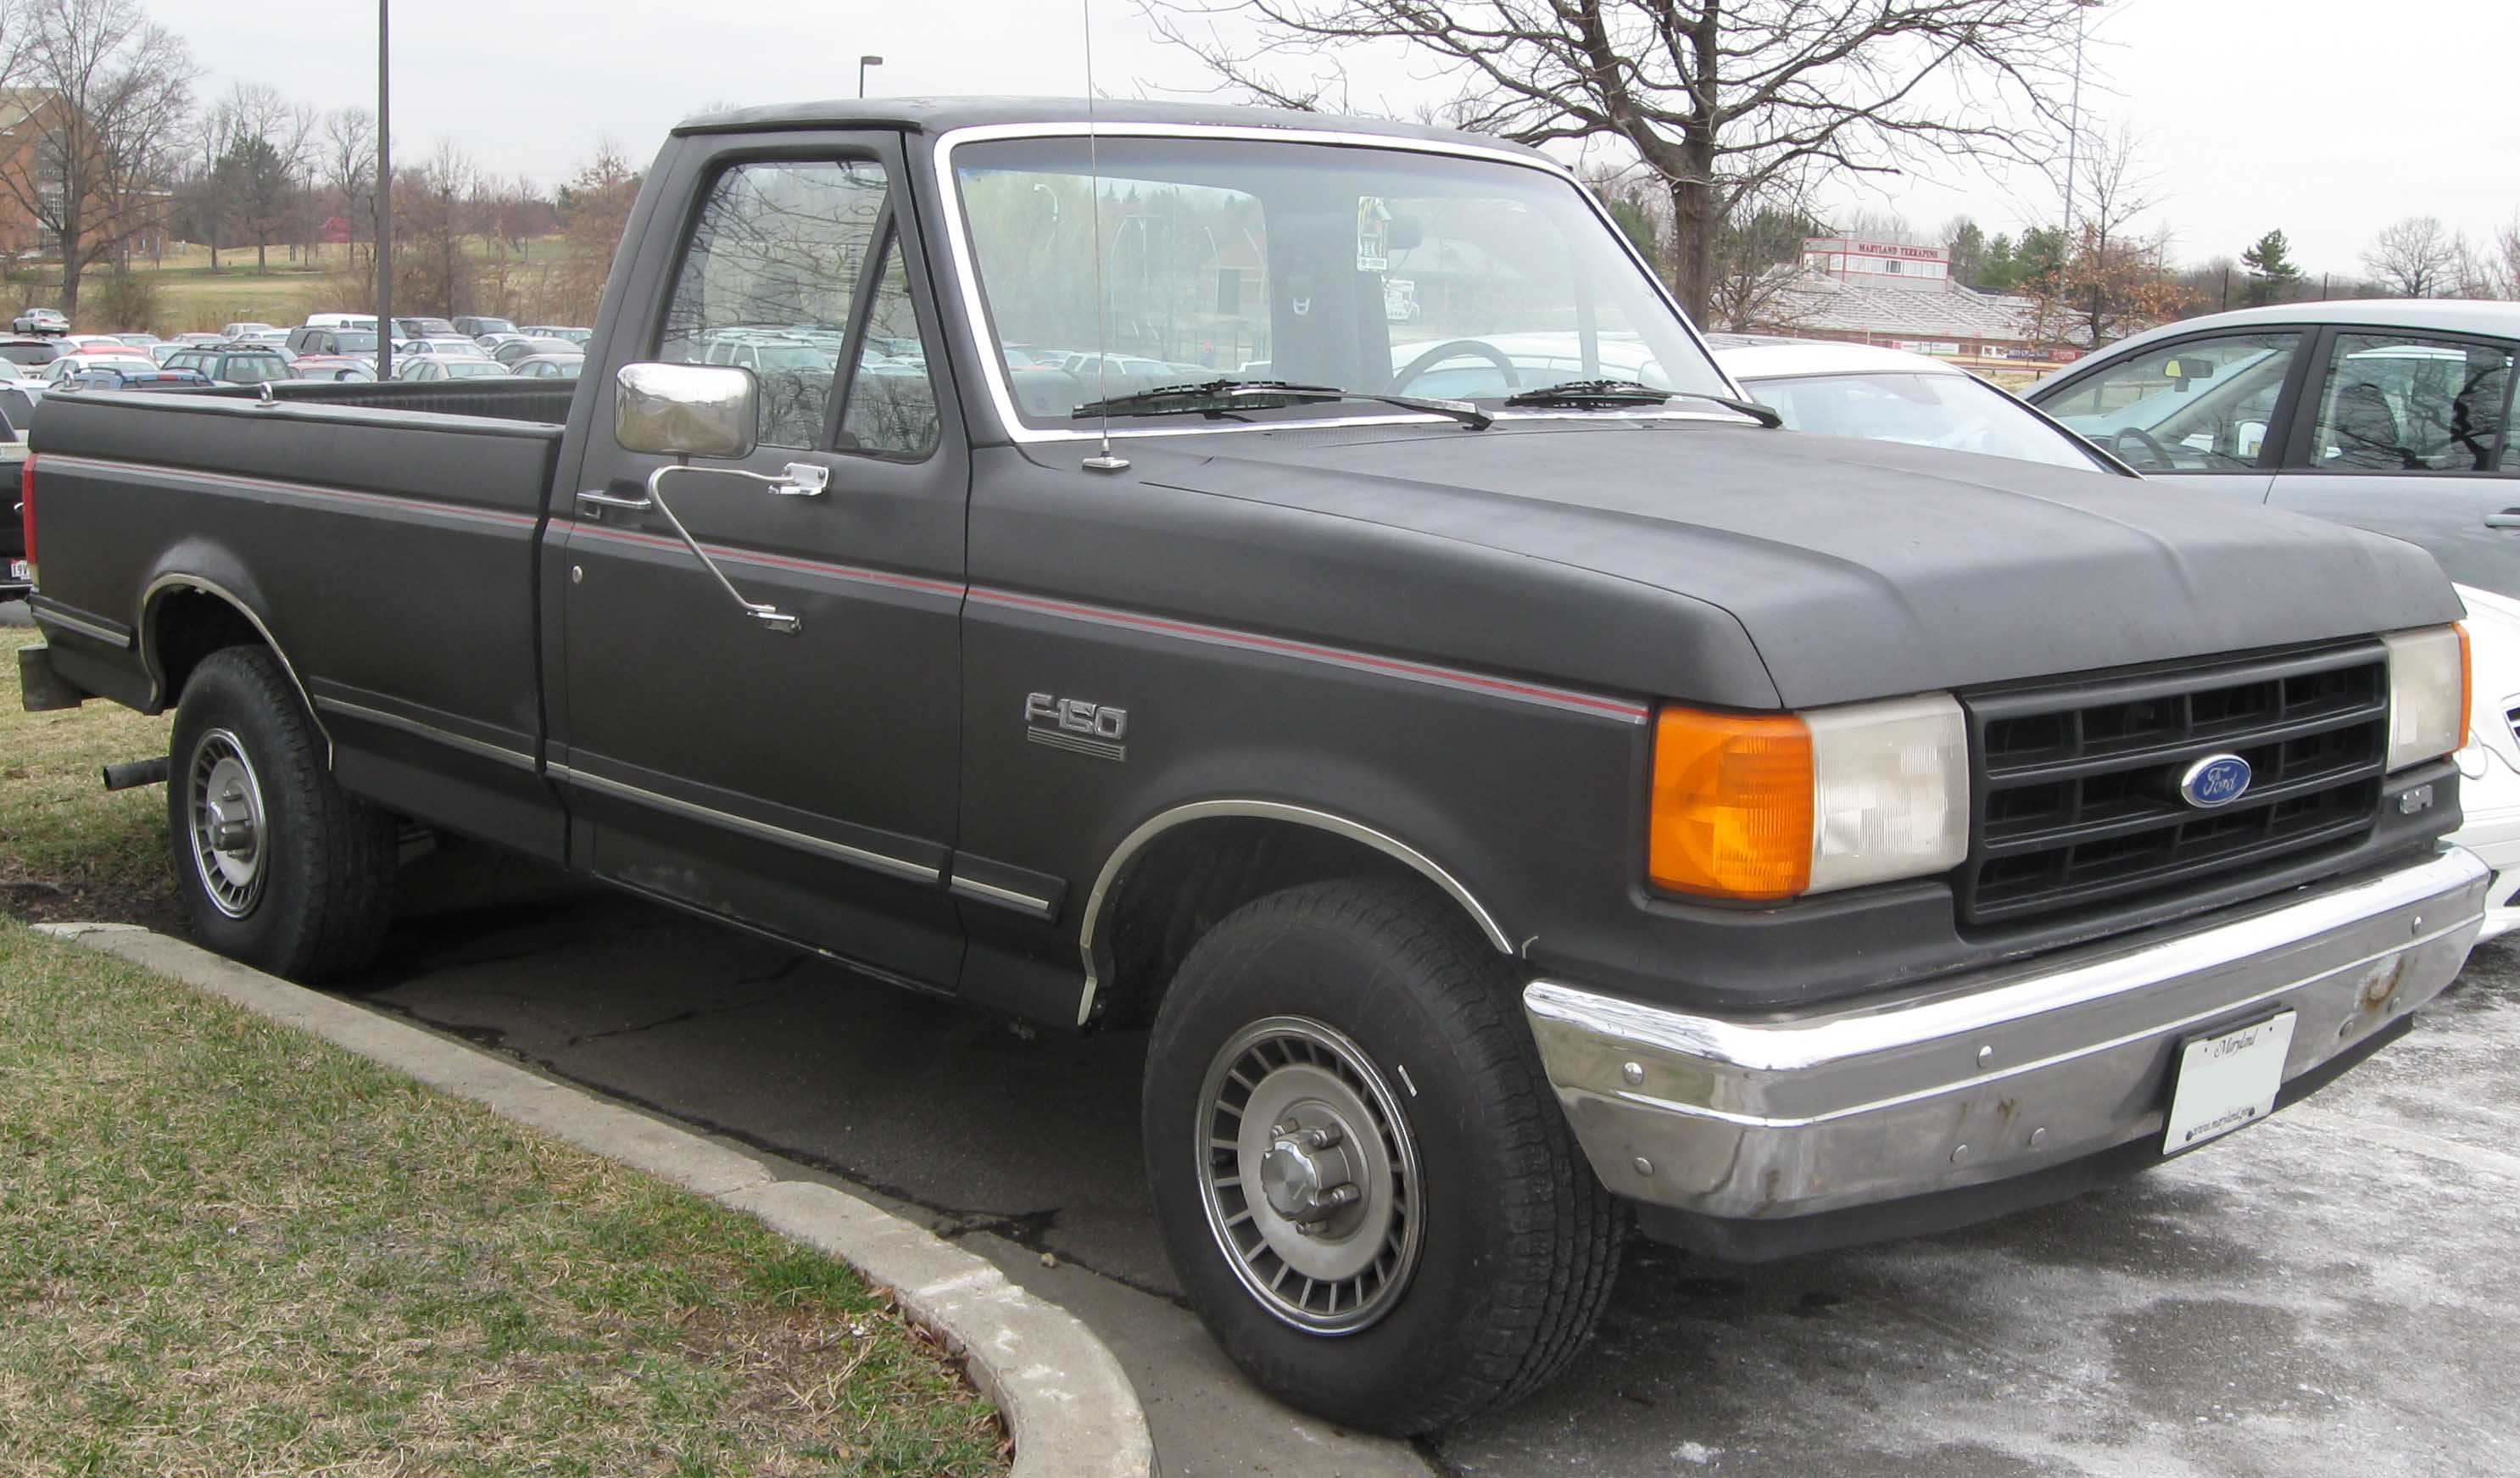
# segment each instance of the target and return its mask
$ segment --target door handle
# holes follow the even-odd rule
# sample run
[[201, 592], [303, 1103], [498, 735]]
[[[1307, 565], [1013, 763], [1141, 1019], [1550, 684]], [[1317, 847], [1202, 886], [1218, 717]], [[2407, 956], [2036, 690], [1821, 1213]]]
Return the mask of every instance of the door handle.
[[2498, 514], [2487, 515], [2484, 519], [2485, 526], [2498, 529], [2520, 529], [2520, 509], [2509, 509]]
[[646, 497], [628, 498], [594, 490], [584, 490], [575, 495], [576, 502], [582, 507], [598, 510], [610, 509], [644, 512], [653, 507], [652, 499]]

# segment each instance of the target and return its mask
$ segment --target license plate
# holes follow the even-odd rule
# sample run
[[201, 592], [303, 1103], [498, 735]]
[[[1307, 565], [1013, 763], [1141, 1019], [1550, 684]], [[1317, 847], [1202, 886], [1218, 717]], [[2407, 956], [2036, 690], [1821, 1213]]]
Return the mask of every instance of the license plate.
[[25, 581], [31, 579], [31, 567], [25, 560], [10, 560], [8, 568], [9, 576], [13, 581]]
[[2295, 1013], [2288, 1011], [2246, 1027], [2186, 1043], [2182, 1051], [2163, 1145], [2164, 1155], [2177, 1153], [2267, 1117], [2273, 1109], [2296, 1021]]

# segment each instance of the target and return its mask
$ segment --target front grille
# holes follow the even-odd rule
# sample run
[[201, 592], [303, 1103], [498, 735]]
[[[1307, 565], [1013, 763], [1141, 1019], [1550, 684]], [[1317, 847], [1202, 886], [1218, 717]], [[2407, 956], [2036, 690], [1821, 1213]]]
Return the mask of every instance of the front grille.
[[[1972, 771], [1971, 840], [1957, 895], [1963, 925], [2007, 925], [2117, 904], [2238, 873], [2295, 854], [2360, 841], [2374, 825], [2388, 739], [2388, 680], [2383, 648], [2365, 643], [2273, 656], [2183, 664], [1962, 694], [1969, 722]], [[2213, 811], [2192, 807], [2179, 793], [2180, 777], [2200, 757], [2237, 753], [2252, 769], [2252, 784], [2239, 800]]]

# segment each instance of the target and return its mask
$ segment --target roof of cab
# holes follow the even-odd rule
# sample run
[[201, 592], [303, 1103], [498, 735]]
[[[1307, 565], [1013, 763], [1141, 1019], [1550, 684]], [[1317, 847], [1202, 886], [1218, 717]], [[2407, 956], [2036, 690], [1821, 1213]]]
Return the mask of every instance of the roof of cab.
[[1547, 159], [1542, 152], [1499, 138], [1389, 120], [1286, 110], [1134, 100], [975, 97], [945, 96], [804, 102], [739, 109], [694, 116], [675, 126], [674, 135], [798, 129], [883, 129], [931, 134], [971, 126], [1046, 123], [1083, 127], [1089, 119], [1107, 124], [1158, 124], [1334, 131], [1412, 141], [1468, 145]]

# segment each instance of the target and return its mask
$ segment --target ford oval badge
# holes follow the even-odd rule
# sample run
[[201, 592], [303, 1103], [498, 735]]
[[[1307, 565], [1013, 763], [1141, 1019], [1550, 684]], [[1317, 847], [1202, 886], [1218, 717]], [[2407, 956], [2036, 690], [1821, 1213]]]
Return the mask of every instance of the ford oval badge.
[[2252, 768], [2246, 760], [2235, 754], [2224, 753], [2201, 758], [2188, 767], [2180, 781], [2180, 793], [2188, 805], [2201, 809], [2213, 809], [2228, 805], [2241, 798], [2248, 790], [2252, 782]]

